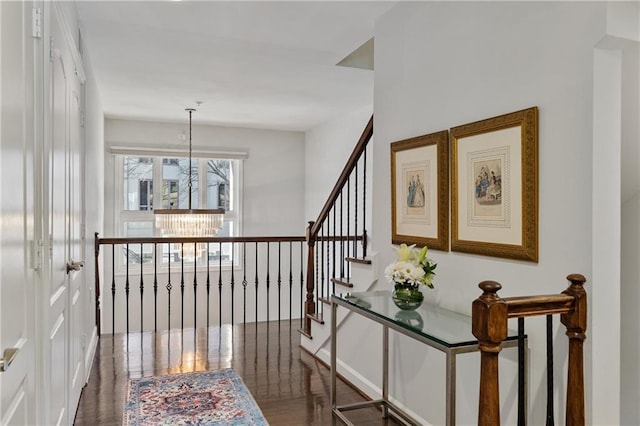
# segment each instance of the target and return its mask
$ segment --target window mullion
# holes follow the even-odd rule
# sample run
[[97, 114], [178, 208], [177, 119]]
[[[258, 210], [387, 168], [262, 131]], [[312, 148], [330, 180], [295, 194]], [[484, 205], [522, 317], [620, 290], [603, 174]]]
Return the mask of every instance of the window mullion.
[[199, 181], [198, 190], [199, 204], [200, 208], [205, 209], [209, 208], [208, 199], [208, 180], [207, 159], [198, 159], [199, 168], [198, 181]]
[[153, 157], [153, 209], [162, 209], [163, 174], [163, 166], [162, 157]]

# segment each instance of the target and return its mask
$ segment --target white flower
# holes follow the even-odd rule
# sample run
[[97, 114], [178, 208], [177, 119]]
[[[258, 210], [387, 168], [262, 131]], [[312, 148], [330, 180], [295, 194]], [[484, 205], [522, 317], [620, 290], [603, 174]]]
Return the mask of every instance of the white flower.
[[398, 260], [385, 268], [384, 274], [387, 280], [391, 283], [402, 283], [415, 286], [421, 284], [428, 286], [430, 288], [434, 288], [433, 283], [433, 277], [436, 264], [426, 257], [427, 250], [426, 246], [420, 250], [416, 249], [414, 245], [409, 246], [402, 244], [396, 250]]

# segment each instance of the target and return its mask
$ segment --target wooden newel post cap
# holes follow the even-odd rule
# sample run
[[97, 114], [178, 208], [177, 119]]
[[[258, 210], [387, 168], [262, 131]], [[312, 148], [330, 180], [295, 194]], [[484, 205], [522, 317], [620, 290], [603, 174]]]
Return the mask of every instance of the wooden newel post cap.
[[491, 295], [496, 296], [496, 293], [503, 287], [498, 282], [492, 281], [483, 281], [478, 284], [478, 287], [482, 289], [484, 293], [484, 295]]
[[502, 285], [494, 281], [483, 281], [477, 285], [483, 290], [483, 294], [472, 303], [472, 333], [479, 341], [481, 351], [498, 353], [500, 350], [500, 343], [507, 338], [507, 305], [496, 293], [501, 289]]
[[586, 278], [581, 274], [571, 274], [566, 277], [568, 281], [569, 281], [574, 285], [576, 285], [583, 286], [586, 281]]

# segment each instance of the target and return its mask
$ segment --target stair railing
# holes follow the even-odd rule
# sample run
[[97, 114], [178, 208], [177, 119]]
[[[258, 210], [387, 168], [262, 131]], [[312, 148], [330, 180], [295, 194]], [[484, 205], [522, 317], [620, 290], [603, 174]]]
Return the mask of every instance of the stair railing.
[[368, 122], [329, 196], [316, 220], [308, 223], [306, 235], [308, 247], [305, 308], [305, 318], [301, 332], [311, 338], [311, 320], [322, 322], [323, 303], [335, 292], [336, 285], [350, 287], [354, 286], [349, 282], [350, 273], [350, 261], [363, 261], [367, 255], [366, 215], [367, 207], [367, 146], [373, 135], [373, 115]]
[[[481, 361], [478, 426], [493, 426], [500, 425], [500, 403], [498, 381], [498, 355], [501, 349], [501, 343], [507, 337], [507, 320], [511, 318], [522, 318], [535, 316], [560, 314], [562, 323], [566, 326], [566, 334], [569, 339], [569, 352], [566, 403], [566, 426], [583, 426], [585, 422], [583, 358], [583, 345], [587, 324], [587, 294], [583, 287], [586, 280], [581, 274], [571, 274], [566, 278], [572, 283], [562, 294], [503, 298], [497, 296], [497, 291], [501, 289], [501, 285], [493, 281], [484, 281], [479, 284], [484, 293], [472, 304], [472, 332], [478, 340], [481, 353]], [[552, 413], [548, 413], [547, 425], [554, 423]], [[547, 392], [554, 392], [552, 387]], [[551, 414], [551, 423], [548, 422]]]

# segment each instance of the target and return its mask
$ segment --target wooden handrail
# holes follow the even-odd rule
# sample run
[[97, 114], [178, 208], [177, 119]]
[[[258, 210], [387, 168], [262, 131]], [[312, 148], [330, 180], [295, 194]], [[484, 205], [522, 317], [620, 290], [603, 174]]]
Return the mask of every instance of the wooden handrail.
[[548, 295], [518, 297], [504, 298], [508, 306], [508, 318], [514, 318], [554, 314], [563, 314], [569, 312], [573, 307], [574, 298], [564, 294]]
[[500, 415], [498, 377], [498, 355], [501, 349], [501, 342], [507, 338], [507, 319], [541, 315], [561, 314], [561, 321], [566, 327], [569, 340], [569, 352], [566, 411], [566, 426], [585, 425], [584, 400], [583, 346], [587, 324], [587, 294], [583, 287], [586, 280], [581, 274], [571, 274], [566, 278], [572, 283], [565, 291], [557, 295], [500, 298], [496, 293], [502, 288], [499, 283], [492, 281], [484, 281], [479, 284], [484, 293], [472, 304], [472, 332], [478, 340], [481, 354], [480, 390], [479, 399], [478, 425], [485, 426], [500, 425]]
[[335, 185], [316, 220], [310, 230], [310, 234], [313, 239], [317, 236], [324, 221], [327, 217], [345, 185], [351, 173], [354, 169], [360, 157], [364, 151], [366, 146], [373, 135], [373, 116], [371, 116], [362, 134], [340, 175]]
[[299, 242], [306, 241], [306, 236], [247, 236], [243, 237], [127, 237], [101, 238], [97, 239], [97, 245], [125, 244], [128, 243], [133, 244], [170, 243], [221, 243], [244, 242], [282, 242], [295, 241]]

